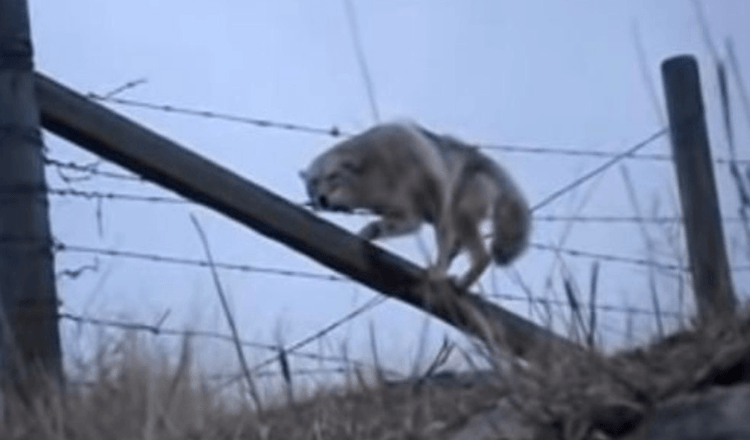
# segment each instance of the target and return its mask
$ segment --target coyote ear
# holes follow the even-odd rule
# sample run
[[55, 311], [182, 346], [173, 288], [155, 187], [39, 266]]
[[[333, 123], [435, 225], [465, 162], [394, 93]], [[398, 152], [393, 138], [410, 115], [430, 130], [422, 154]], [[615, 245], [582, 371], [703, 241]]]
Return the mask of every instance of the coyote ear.
[[299, 173], [299, 177], [304, 181], [307, 182], [308, 178], [308, 172], [305, 170], [301, 170], [297, 173]]

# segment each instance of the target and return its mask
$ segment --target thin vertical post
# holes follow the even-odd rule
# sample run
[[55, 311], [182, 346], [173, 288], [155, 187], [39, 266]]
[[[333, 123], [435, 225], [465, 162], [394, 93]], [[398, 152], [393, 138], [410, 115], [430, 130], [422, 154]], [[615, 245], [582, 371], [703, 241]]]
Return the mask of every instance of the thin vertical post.
[[53, 384], [61, 382], [61, 354], [51, 239], [43, 160], [43, 146], [36, 100], [28, 9], [26, 0], [0, 0], [0, 374], [2, 387], [27, 395], [51, 379]]
[[736, 305], [728, 262], [708, 139], [697, 63], [692, 56], [684, 55], [668, 59], [661, 65], [669, 119], [673, 155], [677, 176], [694, 288], [699, 316], [705, 322], [717, 316], [725, 316], [733, 313]]

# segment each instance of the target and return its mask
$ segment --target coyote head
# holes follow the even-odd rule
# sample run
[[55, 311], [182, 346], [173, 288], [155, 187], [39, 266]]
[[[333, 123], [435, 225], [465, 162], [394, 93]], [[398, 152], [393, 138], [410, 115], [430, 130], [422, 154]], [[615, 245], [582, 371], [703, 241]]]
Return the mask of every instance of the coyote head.
[[367, 188], [361, 188], [362, 184], [361, 179], [362, 168], [356, 158], [343, 152], [332, 150], [316, 158], [307, 170], [300, 172], [300, 176], [305, 184], [309, 199], [308, 204], [315, 210], [341, 211], [348, 212], [362, 206], [362, 195]]

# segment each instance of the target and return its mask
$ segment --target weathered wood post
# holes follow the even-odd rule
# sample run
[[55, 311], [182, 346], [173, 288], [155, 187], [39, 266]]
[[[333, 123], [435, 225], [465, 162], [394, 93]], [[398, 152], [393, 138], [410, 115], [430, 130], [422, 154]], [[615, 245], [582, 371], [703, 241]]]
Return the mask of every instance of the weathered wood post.
[[61, 381], [61, 353], [57, 314], [57, 304], [42, 151], [43, 146], [39, 122], [39, 114], [35, 99], [35, 85], [27, 3], [23, 0], [0, 0], [0, 372], [3, 387], [27, 395], [51, 377], [53, 383]]
[[673, 155], [678, 181], [696, 303], [701, 320], [706, 321], [719, 315], [725, 316], [733, 313], [736, 304], [724, 241], [723, 231], [709, 146], [697, 63], [692, 56], [684, 55], [668, 59], [662, 63], [662, 73], [668, 112]]

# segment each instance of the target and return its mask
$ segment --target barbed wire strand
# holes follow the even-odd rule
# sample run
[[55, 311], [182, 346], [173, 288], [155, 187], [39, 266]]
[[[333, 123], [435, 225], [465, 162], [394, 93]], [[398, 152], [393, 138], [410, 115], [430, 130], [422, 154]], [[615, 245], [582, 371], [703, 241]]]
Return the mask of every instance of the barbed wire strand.
[[246, 124], [266, 128], [274, 128], [292, 131], [297, 131], [310, 133], [327, 135], [333, 137], [337, 137], [348, 134], [336, 127], [324, 128], [292, 123], [274, 121], [266, 119], [248, 117], [235, 115], [207, 110], [200, 110], [183, 107], [169, 105], [157, 104], [137, 100], [113, 97], [108, 97], [92, 93], [90, 93], [86, 96], [91, 99], [121, 105], [186, 115]]
[[[329, 333], [355, 318], [381, 304], [389, 298], [386, 296], [379, 295], [372, 298], [361, 306], [333, 322], [307, 337], [288, 347], [283, 349], [283, 353], [292, 353], [317, 340], [321, 339]], [[254, 372], [277, 361], [279, 357], [273, 357], [265, 360], [255, 365], [250, 370]]]
[[[580, 222], [603, 223], [654, 223], [658, 224], [675, 223], [681, 223], [684, 218], [676, 216], [654, 216], [650, 217], [638, 216], [591, 215], [583, 216], [549, 215], [537, 215], [533, 217], [534, 221], [547, 222]], [[79, 197], [89, 199], [105, 199], [114, 200], [137, 201], [156, 203], [181, 204], [187, 203], [198, 204], [193, 201], [176, 197], [156, 196], [146, 196], [134, 194], [110, 192], [87, 191], [68, 188], [53, 188], [48, 190], [52, 195], [61, 196]], [[102, 174], [106, 176], [146, 182], [136, 176], [114, 173], [114, 176], [109, 176], [109, 172], [96, 171], [89, 169], [90, 165], [69, 164], [59, 163], [65, 167], [86, 172], [93, 171], [94, 174]], [[735, 223], [744, 222], [741, 217], [725, 217], [722, 221]], [[345, 213], [345, 215], [354, 215], [371, 216], [375, 214], [365, 211], [358, 211], [353, 213]], [[303, 201], [299, 206], [307, 208], [307, 204]]]
[[81, 190], [70, 188], [57, 188], [34, 186], [16, 185], [18, 186], [7, 186], [3, 189], [0, 189], [0, 196], [11, 196], [22, 195], [24, 196], [43, 193], [54, 196], [69, 197], [77, 197], [95, 201], [102, 200], [113, 200], [132, 201], [152, 203], [181, 204], [195, 204], [195, 202], [184, 198], [164, 196], [154, 196], [135, 194]]
[[[305, 377], [329, 375], [343, 375], [351, 373], [351, 367], [332, 367], [328, 368], [301, 368], [288, 371], [290, 375], [296, 377]], [[204, 376], [207, 381], [216, 382], [236, 382], [236, 373], [217, 373]], [[81, 380], [67, 380], [66, 385], [78, 387], [95, 387], [100, 386], [100, 382]], [[285, 374], [281, 371], [267, 370], [254, 373], [256, 378], [264, 378], [277, 377]], [[220, 388], [226, 386], [226, 384], [220, 384]]]
[[[337, 328], [384, 302], [388, 298], [383, 296], [376, 296], [363, 305], [320, 330], [285, 349], [268, 344], [241, 341], [241, 345], [268, 350], [283, 352], [284, 356], [291, 355], [314, 359], [341, 362], [343, 358], [300, 352], [305, 346], [323, 337]], [[147, 324], [91, 318], [65, 313], [61, 313], [60, 318], [83, 323], [116, 327], [123, 329], [146, 331], [156, 335], [192, 336], [216, 338], [231, 342], [236, 340], [230, 336], [216, 332], [196, 331], [180, 331]], [[209, 263], [203, 261], [160, 257], [138, 253], [125, 252], [105, 251], [106, 255], [126, 256], [138, 258], [147, 257], [148, 260], [186, 263], [203, 266]], [[571, 306], [566, 302], [541, 298], [525, 297], [507, 294], [496, 293], [489, 295], [490, 297], [516, 301], [534, 302], [551, 305], [562, 306]], [[654, 311], [632, 307], [622, 307], [604, 304], [598, 304], [593, 307], [600, 310], [617, 312], [646, 314], [653, 315]], [[252, 367], [253, 374], [259, 373], [264, 368], [276, 362], [279, 358], [274, 356]], [[215, 267], [219, 267], [257, 271], [258, 268], [245, 266], [215, 263]], [[576, 255], [586, 256], [603, 259], [601, 255], [566, 249], [558, 250]], [[272, 273], [294, 276], [300, 276], [300, 272], [272, 269]], [[661, 316], [674, 317], [680, 318], [681, 314], [674, 312], [660, 311]], [[629, 259], [625, 261], [654, 265], [654, 263], [643, 260]], [[57, 250], [73, 250], [77, 247], [62, 247], [58, 245]], [[677, 266], [659, 264], [660, 267], [673, 269]], [[356, 362], [346, 359], [347, 364]], [[93, 249], [80, 249], [88, 252]], [[305, 272], [304, 277], [312, 275]], [[540, 247], [551, 248], [543, 245]]]
[[[150, 333], [156, 336], [168, 336], [188, 338], [194, 337], [221, 340], [230, 343], [234, 342], [233, 337], [219, 332], [198, 330], [180, 330], [138, 322], [90, 317], [67, 312], [62, 312], [57, 315], [58, 319], [71, 321], [76, 323], [102, 327], [116, 328], [121, 330], [138, 331]], [[298, 350], [291, 354], [297, 357], [318, 361], [331, 362], [347, 365], [354, 365], [362, 367], [372, 367], [367, 363], [346, 358]], [[271, 344], [240, 340], [240, 344], [245, 347], [270, 351], [279, 351], [279, 346]]]
[[[313, 376], [339, 374], [347, 374], [351, 373], [351, 368], [343, 367], [332, 367], [330, 368], [302, 368], [290, 370], [288, 374], [292, 376]], [[225, 373], [223, 374], [215, 374], [207, 376], [206, 378], [211, 381], [219, 381], [223, 382], [227, 381], [234, 382], [236, 379], [236, 373]], [[277, 377], [286, 374], [281, 371], [267, 370], [253, 373], [257, 378], [270, 377]]]
[[[328, 128], [242, 116], [206, 110], [201, 110], [170, 105], [160, 104], [137, 100], [103, 96], [91, 92], [88, 97], [92, 99], [124, 106], [143, 108], [170, 113], [248, 124], [265, 128], [274, 128], [292, 131], [301, 131], [310, 133], [327, 135], [333, 137], [350, 136], [354, 133], [341, 130], [335, 126]], [[568, 148], [558, 148], [508, 144], [475, 143], [481, 149], [502, 151], [510, 153], [551, 155], [602, 158], [618, 158], [619, 153], [613, 152]], [[632, 154], [623, 158], [629, 160], [662, 161], [671, 161], [673, 156], [666, 154]], [[719, 157], [713, 159], [717, 164], [734, 163], [750, 165], [750, 159], [731, 159]]]
[[105, 98], [112, 98], [116, 95], [120, 94], [128, 90], [132, 90], [134, 88], [146, 83], [148, 81], [147, 78], [141, 78], [129, 81], [117, 87], [102, 95]]
[[71, 188], [47, 188], [46, 192], [51, 195], [58, 196], [78, 197], [86, 199], [95, 200], [101, 199], [106, 200], [117, 200], [132, 201], [152, 203], [183, 204], [188, 204], [195, 203], [190, 200], [175, 197], [159, 196], [153, 196], [119, 193], [109, 192], [91, 191], [79, 190]]
[[[164, 263], [201, 267], [207, 266], [209, 262], [202, 260], [185, 258], [146, 253], [63, 244], [58, 242], [52, 245], [55, 251], [93, 254], [103, 256], [129, 258]], [[305, 278], [336, 282], [354, 282], [347, 277], [286, 269], [264, 267], [216, 262], [215, 266], [221, 269], [252, 273], [261, 273], [273, 275]], [[655, 263], [641, 259], [615, 256], [565, 248], [557, 248], [553, 246], [540, 244], [532, 244], [532, 246], [545, 250], [565, 253], [573, 256], [591, 258], [645, 266], [656, 264], [656, 268], [684, 271], [688, 269], [675, 264]], [[530, 301], [526, 296], [503, 294], [503, 298], [521, 301]], [[612, 305], [602, 305], [602, 309], [617, 310], [624, 312], [630, 312], [630, 308], [618, 308]], [[735, 267], [733, 271], [750, 271], [750, 266]], [[17, 242], [21, 239], [10, 237], [1, 240]]]
[[[149, 253], [119, 250], [66, 244], [58, 242], [53, 244], [53, 249], [57, 252], [63, 252], [84, 253], [96, 255], [134, 259], [156, 262], [201, 267], [209, 267], [209, 262], [204, 260], [169, 256]], [[530, 247], [540, 250], [557, 252], [576, 257], [592, 258], [610, 262], [622, 263], [673, 271], [687, 271], [688, 268], [675, 264], [653, 262], [643, 259], [599, 253], [582, 250], [565, 248], [531, 242]], [[340, 282], [350, 282], [350, 279], [342, 276], [322, 274], [318, 273], [231, 263], [218, 262], [214, 265], [220, 269], [294, 277]], [[745, 269], [741, 268], [734, 271]]]
[[[617, 158], [619, 154], [615, 152], [591, 150], [585, 150], [565, 148], [538, 147], [523, 145], [497, 144], [478, 144], [479, 148], [490, 150], [496, 150], [510, 153], [531, 154], [554, 155], [580, 157], [603, 158]], [[653, 154], [641, 153], [639, 154], [633, 154], [623, 158], [627, 160], [635, 160], [661, 162], [673, 161], [673, 155], [652, 153]], [[712, 160], [718, 164], [727, 164], [734, 163], [746, 165], [750, 165], [750, 159], [734, 159], [722, 157], [717, 157]]]
[[621, 160], [631, 155], [650, 144], [652, 142], [668, 133], [668, 126], [656, 132], [627, 150], [618, 154], [598, 167], [579, 177], [569, 184], [562, 187], [534, 205], [530, 210], [536, 211], [549, 204], [563, 195], [571, 191], [592, 178], [606, 170]]
[[[607, 312], [628, 313], [652, 316], [657, 315], [680, 319], [685, 315], [674, 311], [662, 311], [657, 313], [653, 310], [644, 308], [624, 306], [619, 306], [605, 303], [601, 304], [598, 303], [592, 306], [594, 309]], [[514, 302], [532, 302], [545, 305], [556, 306], [562, 308], [571, 308], [570, 302], [566, 300], [560, 300], [548, 298], [532, 297], [528, 297], [505, 293], [490, 293], [486, 296]], [[586, 304], [582, 303], [577, 307], [591, 309], [592, 305], [589, 303]]]
[[674, 271], [688, 271], [689, 268], [675, 264], [650, 261], [646, 259], [614, 255], [560, 247], [538, 243], [530, 243], [529, 246], [535, 249], [562, 253], [572, 256], [579, 257], [591, 258], [604, 261], [630, 264], [647, 267], [652, 267], [658, 269]]
[[[655, 216], [651, 217], [641, 216], [623, 216], [601, 215], [576, 216], [556, 215], [537, 215], [532, 218], [540, 222], [575, 222], [598, 223], [654, 223], [658, 224], [679, 223], [683, 222], [683, 218], [676, 216]], [[65, 188], [53, 188], [48, 190], [52, 195], [59, 196], [78, 197], [93, 200], [100, 199], [134, 201], [154, 203], [181, 204], [199, 204], [190, 200], [164, 196], [147, 196], [134, 194], [110, 192], [88, 191]], [[350, 213], [326, 213], [335, 214], [371, 216], [375, 214], [365, 211]], [[745, 221], [739, 217], [726, 217], [721, 220], [730, 223], [737, 223]], [[307, 208], [304, 202], [297, 205]]]
[[[651, 217], [641, 216], [599, 216], [595, 215], [585, 216], [572, 216], [541, 215], [532, 217], [534, 221], [543, 222], [571, 222], [594, 223], [651, 223], [660, 224], [681, 223], [685, 220], [681, 217], [675, 216], [655, 216]], [[745, 221], [739, 217], [726, 217], [721, 220], [728, 223], [736, 223]]]
[[[632, 155], [637, 151], [667, 132], [667, 129], [663, 129], [623, 153], [615, 156], [610, 160], [555, 192], [536, 205], [531, 209], [536, 210], [550, 203], [557, 198], [577, 187], [589, 179], [597, 175], [624, 158]], [[375, 297], [363, 306], [359, 308], [312, 335], [285, 349], [278, 349], [285, 354], [292, 353], [310, 343], [323, 337], [330, 332], [384, 301], [387, 297]], [[638, 259], [608, 255], [568, 249], [555, 248], [551, 246], [535, 244], [533, 246], [539, 249], [568, 253], [569, 255], [590, 257], [607, 261], [616, 261], [674, 270], [685, 270], [682, 267]], [[127, 256], [135, 258], [145, 258], [155, 261], [187, 263], [202, 266], [208, 266], [208, 262], [197, 260], [166, 258], [144, 254], [109, 250], [105, 250], [104, 255], [115, 256]], [[114, 197], [112, 194], [79, 191], [70, 189], [64, 190], [49, 189], [49, 193], [63, 195], [72, 195], [96, 198]], [[133, 196], [128, 199], [157, 202], [166, 200], [160, 197]], [[253, 367], [253, 371], [257, 371], [266, 366], [277, 361], [279, 357], [275, 356]], [[65, 246], [58, 244], [55, 249], [60, 250], [94, 251], [91, 248], [87, 249]], [[246, 270], [258, 271], [256, 267], [250, 270], [250, 266], [241, 266]], [[227, 268], [225, 264], [215, 264], [216, 267]], [[273, 269], [273, 273], [281, 273], [278, 271]], [[290, 275], [290, 270], [284, 272]]]
[[99, 176], [109, 178], [122, 180], [142, 182], [146, 182], [148, 181], [136, 175], [99, 170], [97, 164], [88, 164], [84, 165], [69, 161], [67, 162], [47, 157], [45, 157], [44, 160], [45, 165], [55, 167], [59, 169], [66, 169], [86, 174]]
[[[112, 257], [116, 257], [149, 261], [154, 262], [200, 267], [209, 267], [209, 262], [205, 260], [178, 257], [147, 253], [74, 245], [70, 245], [59, 242], [53, 244], [53, 249], [57, 252], [67, 252], [91, 254]], [[250, 265], [219, 262], [214, 262], [215, 267], [226, 270], [231, 270], [243, 272], [258, 273], [312, 279], [336, 282], [350, 282], [348, 278], [341, 276], [302, 271], [256, 266]]]

